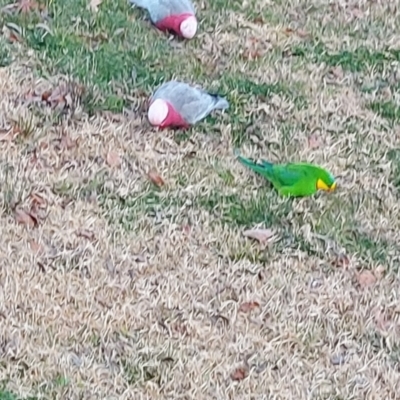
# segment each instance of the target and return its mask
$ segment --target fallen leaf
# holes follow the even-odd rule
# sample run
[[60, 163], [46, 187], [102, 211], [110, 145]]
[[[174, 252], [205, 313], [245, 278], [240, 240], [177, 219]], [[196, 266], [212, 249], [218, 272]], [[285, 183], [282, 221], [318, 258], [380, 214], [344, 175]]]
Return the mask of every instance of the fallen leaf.
[[65, 132], [63, 132], [60, 144], [60, 148], [66, 150], [68, 150], [76, 147], [77, 145], [77, 140], [72, 140], [69, 135]]
[[242, 53], [242, 58], [250, 61], [259, 59], [263, 55], [261, 51], [256, 49], [245, 49]]
[[148, 172], [148, 176], [152, 183], [160, 187], [164, 185], [165, 183], [161, 176], [158, 174], [156, 170], [152, 169]]
[[39, 254], [43, 252], [43, 246], [34, 240], [34, 239], [30, 239], [29, 242], [30, 247], [34, 254]]
[[41, 100], [47, 102], [48, 102], [49, 99], [52, 94], [52, 91], [51, 90], [48, 90], [44, 91], [41, 95]]
[[264, 21], [262, 17], [260, 16], [256, 17], [253, 20], [253, 22], [260, 25], [264, 25]]
[[37, 206], [42, 207], [46, 206], [46, 200], [40, 195], [36, 193], [31, 193], [30, 195], [33, 205]]
[[260, 243], [264, 243], [270, 240], [275, 234], [274, 230], [268, 229], [251, 229], [249, 230], [245, 230], [243, 233], [244, 236], [247, 237], [254, 239], [260, 242]]
[[7, 130], [1, 130], [0, 133], [0, 141], [3, 141], [12, 142], [13, 138], [14, 140], [13, 130], [11, 129]]
[[86, 229], [83, 229], [78, 231], [77, 230], [76, 235], [79, 237], [83, 237], [91, 241], [95, 239], [95, 235], [94, 232], [90, 231]]
[[116, 167], [120, 166], [122, 162], [120, 157], [116, 151], [110, 150], [107, 155], [107, 159], [106, 157], [107, 162], [110, 167]]
[[250, 37], [246, 42], [245, 47], [241, 54], [242, 58], [249, 60], [254, 60], [260, 58], [263, 54], [264, 53], [261, 47], [261, 45], [260, 40], [254, 37]]
[[330, 72], [334, 77], [338, 79], [342, 79], [344, 77], [344, 73], [343, 68], [339, 65], [340, 66], [333, 67], [330, 71]]
[[309, 36], [309, 35], [305, 30], [299, 29], [286, 28], [285, 30], [284, 28], [284, 33], [287, 35], [295, 34], [301, 38], [305, 38]]
[[71, 86], [62, 82], [60, 85], [50, 90], [46, 90], [40, 97], [41, 101], [45, 102], [54, 109], [63, 110], [67, 106], [72, 106], [72, 98], [70, 94]]
[[238, 367], [231, 375], [231, 379], [236, 381], [240, 381], [246, 378], [248, 374], [248, 370], [242, 367]]
[[14, 31], [10, 30], [8, 37], [8, 40], [13, 43], [15, 42], [22, 43], [23, 41], [22, 37]]
[[284, 31], [284, 33], [288, 35], [294, 33], [294, 30], [291, 28], [285, 28]]
[[297, 31], [296, 29], [296, 34], [301, 38], [306, 38], [310, 36], [309, 33], [302, 29], [298, 29]]
[[364, 12], [360, 9], [356, 7], [355, 7], [351, 9], [350, 10], [350, 14], [357, 19], [362, 19], [364, 16]]
[[385, 332], [389, 330], [391, 323], [391, 322], [386, 316], [384, 312], [377, 311], [375, 314], [375, 322], [377, 327], [381, 332]]
[[14, 216], [16, 221], [21, 224], [31, 227], [35, 227], [38, 223], [37, 217], [33, 215], [33, 214], [22, 209], [17, 208], [14, 212]]
[[21, 0], [18, 2], [18, 6], [17, 8], [18, 12], [25, 14], [35, 10], [39, 9], [39, 4], [34, 0]]
[[93, 12], [97, 12], [98, 10], [99, 5], [102, 3], [102, 0], [90, 0], [90, 4], [89, 5], [91, 9]]
[[336, 258], [331, 261], [331, 265], [338, 268], [342, 268], [347, 269], [348, 266], [350, 262], [349, 258], [345, 254], [341, 253], [342, 254], [338, 254]]
[[244, 312], [248, 312], [254, 310], [254, 309], [259, 307], [261, 305], [257, 302], [254, 301], [250, 302], [246, 302], [240, 305], [239, 310], [239, 311]]
[[374, 274], [370, 271], [369, 270], [365, 270], [360, 273], [357, 273], [356, 276], [357, 281], [359, 284], [361, 288], [366, 288], [375, 284], [377, 280], [377, 279]]
[[321, 142], [320, 138], [315, 134], [311, 134], [308, 138], [308, 144], [311, 149], [315, 149], [320, 147], [322, 143]]

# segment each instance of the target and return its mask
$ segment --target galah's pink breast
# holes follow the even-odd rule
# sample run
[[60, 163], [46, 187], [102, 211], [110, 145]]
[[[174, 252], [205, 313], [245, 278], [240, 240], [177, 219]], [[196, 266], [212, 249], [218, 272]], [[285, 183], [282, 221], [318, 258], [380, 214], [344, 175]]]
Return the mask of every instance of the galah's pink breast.
[[175, 109], [171, 104], [167, 102], [168, 108], [168, 114], [164, 121], [160, 124], [160, 128], [163, 129], [169, 127], [189, 128], [189, 124], [183, 118]]
[[183, 14], [175, 15], [171, 15], [157, 22], [155, 25], [159, 30], [163, 31], [170, 30], [181, 36], [182, 36], [180, 28], [181, 23], [186, 19], [193, 16], [193, 15], [189, 13], [185, 13]]

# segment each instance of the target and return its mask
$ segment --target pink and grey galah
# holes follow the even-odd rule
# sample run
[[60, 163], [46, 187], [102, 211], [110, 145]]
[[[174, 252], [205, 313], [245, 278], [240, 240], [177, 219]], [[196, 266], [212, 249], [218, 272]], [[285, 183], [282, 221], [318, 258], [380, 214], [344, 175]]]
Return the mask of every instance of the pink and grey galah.
[[152, 23], [159, 29], [163, 31], [169, 30], [173, 31], [178, 35], [186, 39], [191, 39], [196, 35], [198, 24], [195, 14], [194, 6], [190, 0], [128, 0], [133, 4], [148, 11]]
[[162, 129], [170, 127], [181, 128], [187, 128], [201, 120], [210, 114], [213, 110], [218, 109], [224, 110], [229, 108], [229, 104], [226, 99], [215, 94], [212, 94], [200, 88], [197, 88], [185, 83], [176, 81], [169, 81], [160, 86], [151, 97], [148, 112], [148, 119], [151, 124]]

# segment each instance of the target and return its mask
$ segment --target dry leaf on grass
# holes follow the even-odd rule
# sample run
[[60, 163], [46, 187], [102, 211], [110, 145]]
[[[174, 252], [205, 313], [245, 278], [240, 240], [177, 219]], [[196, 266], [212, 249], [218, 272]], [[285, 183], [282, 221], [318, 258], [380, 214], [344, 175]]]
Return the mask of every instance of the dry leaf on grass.
[[39, 254], [43, 253], [43, 246], [39, 243], [34, 240], [35, 239], [30, 239], [29, 242], [30, 247], [33, 253], [35, 254]]
[[20, 209], [16, 208], [14, 212], [14, 216], [16, 221], [21, 224], [31, 227], [33, 227], [37, 226], [38, 222], [37, 218], [36, 217], [33, 213]]
[[94, 232], [91, 231], [86, 229], [82, 229], [78, 231], [77, 230], [76, 235], [79, 237], [83, 237], [91, 241], [93, 241], [95, 239], [95, 235]]
[[18, 43], [22, 43], [23, 41], [22, 37], [17, 33], [12, 30], [9, 30], [8, 40], [13, 43], [18, 42]]
[[156, 170], [152, 169], [148, 172], [148, 176], [152, 183], [160, 187], [164, 185], [165, 183], [163, 179], [158, 173]]
[[244, 50], [243, 50], [241, 55], [243, 59], [250, 60], [255, 60], [263, 56], [263, 51], [261, 47], [260, 41], [257, 38], [251, 37], [246, 42]]
[[31, 91], [26, 94], [25, 99], [27, 104], [36, 103], [44, 103], [54, 109], [61, 110], [67, 107], [71, 107], [73, 103], [73, 99], [70, 92], [75, 90], [75, 94], [79, 94], [80, 89], [79, 85], [73, 86], [70, 84], [61, 83], [60, 85], [52, 89], [47, 90], [40, 94], [35, 91]]
[[28, 13], [33, 11], [39, 9], [39, 4], [34, 0], [19, 0], [17, 8], [18, 12], [23, 13]]
[[119, 155], [116, 151], [112, 150], [110, 150], [107, 155], [106, 161], [107, 159], [107, 164], [111, 167], [118, 167], [121, 165], [122, 161]]
[[69, 150], [76, 147], [77, 145], [77, 140], [72, 140], [68, 133], [64, 132], [61, 139], [60, 145], [61, 149]]
[[254, 23], [260, 25], [264, 25], [265, 23], [262, 17], [260, 16], [256, 17], [253, 20]]
[[295, 34], [301, 38], [306, 38], [310, 36], [305, 30], [301, 29], [295, 29], [297, 30], [290, 28], [286, 28], [284, 31], [285, 34], [288, 35]]
[[248, 374], [248, 370], [246, 368], [240, 367], [239, 366], [231, 375], [231, 379], [236, 381], [240, 381], [246, 378]]
[[377, 280], [376, 276], [372, 272], [368, 270], [365, 270], [360, 273], [356, 273], [356, 277], [357, 281], [361, 288], [366, 288], [375, 284]]
[[338, 79], [342, 79], [344, 77], [344, 73], [343, 69], [340, 65], [335, 67], [334, 67], [329, 71], [333, 76], [334, 77]]
[[257, 302], [254, 301], [250, 302], [246, 302], [240, 305], [239, 310], [239, 311], [244, 312], [248, 312], [254, 310], [254, 309], [259, 307], [261, 305]]
[[331, 262], [332, 267], [341, 268], [347, 269], [350, 263], [348, 256], [342, 253], [340, 254], [338, 254]]
[[94, 12], [97, 12], [98, 10], [99, 5], [102, 3], [102, 0], [90, 0], [90, 4], [89, 2], [90, 9]]
[[12, 142], [14, 138], [13, 130], [11, 129], [7, 130], [1, 130], [0, 133], [0, 142], [4, 142], [2, 141], [8, 142]]
[[31, 193], [30, 195], [33, 206], [43, 208], [45, 207], [47, 202], [46, 201], [42, 196], [37, 193]]
[[382, 312], [378, 310], [375, 314], [375, 324], [379, 331], [384, 332], [388, 331], [389, 330], [391, 325], [391, 321], [389, 320], [385, 314], [385, 312]]
[[262, 243], [268, 242], [275, 234], [274, 230], [268, 229], [251, 229], [249, 230], [245, 230], [243, 233], [244, 236], [247, 237], [254, 239]]
[[308, 144], [309, 148], [314, 149], [321, 147], [322, 142], [320, 138], [315, 134], [311, 134], [308, 138]]

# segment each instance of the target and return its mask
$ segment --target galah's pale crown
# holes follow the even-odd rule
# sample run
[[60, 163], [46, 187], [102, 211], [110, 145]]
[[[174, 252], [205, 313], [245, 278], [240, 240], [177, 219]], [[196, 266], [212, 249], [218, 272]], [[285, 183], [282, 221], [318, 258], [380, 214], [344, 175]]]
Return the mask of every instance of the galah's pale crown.
[[167, 118], [169, 109], [167, 104], [164, 100], [160, 99], [156, 99], [150, 106], [148, 112], [148, 118], [151, 125], [156, 126], [160, 126], [164, 121]]
[[180, 25], [180, 31], [182, 36], [187, 39], [192, 39], [195, 35], [196, 34], [198, 25], [197, 20], [194, 16], [190, 16], [185, 19], [185, 21], [184, 19]]

